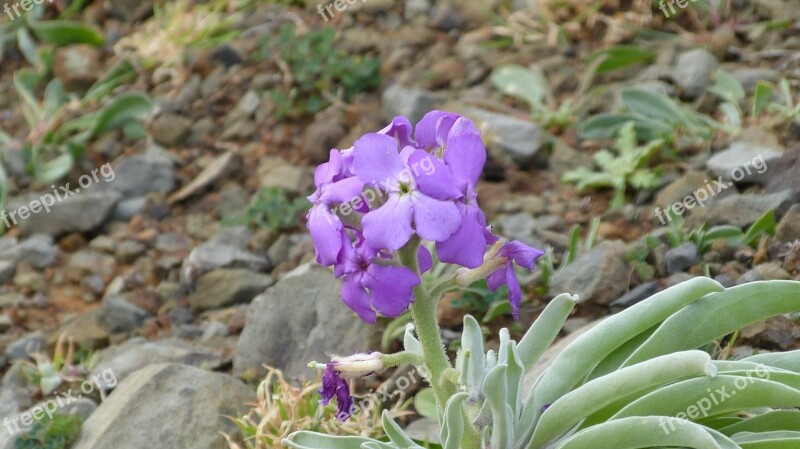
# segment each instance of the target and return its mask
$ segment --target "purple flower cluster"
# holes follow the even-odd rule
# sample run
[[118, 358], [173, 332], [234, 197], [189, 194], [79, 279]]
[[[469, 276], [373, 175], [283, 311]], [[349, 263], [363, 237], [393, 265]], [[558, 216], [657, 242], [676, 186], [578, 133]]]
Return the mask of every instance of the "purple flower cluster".
[[[397, 117], [381, 131], [364, 135], [349, 150], [331, 150], [329, 161], [316, 168], [314, 179], [317, 190], [309, 197], [312, 206], [307, 216], [308, 225], [315, 247], [318, 264], [334, 267], [335, 275], [343, 279], [342, 300], [365, 321], [375, 323], [378, 313], [394, 318], [404, 312], [413, 301], [413, 289], [420, 283], [419, 274], [397, 262], [395, 252], [407, 245], [414, 235], [434, 243], [439, 261], [469, 268], [478, 268], [484, 263], [488, 247], [498, 240], [488, 229], [485, 216], [477, 202], [476, 187], [486, 161], [486, 150], [478, 130], [469, 119], [450, 112], [431, 111], [413, 128], [406, 117]], [[510, 299], [515, 316], [521, 299], [520, 286], [514, 274], [513, 263], [531, 270], [543, 252], [518, 242], [509, 242], [497, 251], [494, 257], [504, 257], [508, 262], [486, 279], [491, 290], [508, 283], [510, 290]], [[422, 273], [431, 267], [432, 258], [427, 249], [420, 247], [419, 258]]]

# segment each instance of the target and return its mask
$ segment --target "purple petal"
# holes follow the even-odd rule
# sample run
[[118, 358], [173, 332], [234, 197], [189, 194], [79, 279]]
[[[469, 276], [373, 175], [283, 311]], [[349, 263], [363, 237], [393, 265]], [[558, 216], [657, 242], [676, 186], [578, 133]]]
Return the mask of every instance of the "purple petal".
[[372, 308], [369, 297], [366, 291], [360, 284], [355, 277], [350, 279], [349, 275], [342, 284], [341, 293], [343, 302], [361, 318], [365, 322], [372, 324], [376, 322], [377, 316]]
[[473, 134], [459, 136], [450, 138], [448, 145], [444, 152], [444, 159], [454, 176], [473, 187], [477, 184], [484, 167], [487, 157], [485, 147], [480, 136]]
[[354, 156], [353, 167], [357, 176], [365, 183], [372, 184], [396, 180], [405, 167], [403, 161], [398, 152], [398, 146], [394, 139], [385, 135], [372, 133], [365, 135], [355, 142], [353, 152]]
[[359, 178], [351, 177], [327, 185], [323, 187], [319, 200], [326, 204], [345, 203], [354, 204], [363, 190], [364, 184]]
[[366, 242], [374, 248], [383, 248], [393, 251], [399, 249], [408, 241], [412, 234], [411, 221], [413, 210], [409, 195], [390, 194], [388, 200], [383, 206], [364, 215], [362, 219], [362, 225]]
[[336, 176], [341, 174], [342, 170], [342, 161], [339, 152], [334, 149], [330, 150], [329, 162], [321, 164], [315, 169], [314, 180], [316, 186], [319, 187], [325, 184], [332, 182]]
[[519, 241], [512, 241], [505, 244], [501, 250], [501, 254], [513, 261], [518, 265], [530, 271], [533, 271], [536, 263], [539, 258], [544, 255], [544, 251], [529, 246]]
[[447, 166], [435, 157], [424, 151], [420, 150], [416, 150], [409, 157], [409, 166], [419, 187], [419, 191], [433, 198], [441, 200], [456, 199], [464, 195], [459, 188], [458, 183]]
[[337, 418], [340, 422], [344, 422], [349, 419], [353, 411], [353, 399], [350, 393], [349, 386], [345, 380], [338, 378], [337, 383], [336, 394], [338, 411]]
[[421, 245], [418, 250], [418, 265], [420, 273], [424, 273], [432, 269], [433, 265], [433, 261], [432, 256], [430, 252], [426, 247]]
[[501, 239], [500, 238], [492, 233], [493, 229], [494, 228], [490, 225], [484, 229], [484, 236], [487, 242], [487, 245], [492, 245], [499, 241]]
[[460, 204], [458, 205], [462, 218], [461, 224], [457, 231], [446, 241], [437, 243], [437, 254], [440, 260], [447, 263], [457, 264], [469, 268], [475, 268], [482, 265], [487, 243], [484, 233], [486, 222], [483, 212], [477, 206]]
[[[486, 277], [487, 285], [490, 291], [495, 292], [498, 288], [507, 283], [507, 272], [510, 269], [508, 264], [493, 272]], [[513, 271], [513, 266], [511, 268]]]
[[415, 144], [414, 143], [412, 137], [412, 126], [409, 120], [403, 116], [398, 116], [393, 119], [390, 125], [378, 132], [379, 134], [383, 134], [395, 138], [401, 147]]
[[333, 364], [328, 364], [322, 376], [322, 388], [318, 391], [321, 396], [320, 404], [324, 406], [328, 405], [331, 399], [335, 396], [338, 383], [338, 377], [333, 368]]
[[[452, 118], [451, 125], [459, 116], [453, 113], [444, 111], [435, 110], [428, 113], [417, 123], [415, 131], [415, 137], [419, 145], [423, 148], [428, 149], [441, 146], [437, 141], [437, 131], [440, 127], [440, 120], [443, 118], [448, 117]], [[446, 125], [445, 128], [450, 129]]]
[[339, 218], [329, 212], [327, 206], [321, 205], [316, 205], [311, 208], [307, 216], [307, 225], [313, 240], [316, 254], [316, 259], [319, 264], [324, 266], [328, 266], [332, 265], [338, 261], [338, 257], [342, 247], [342, 238], [341, 236], [342, 224]]
[[444, 241], [450, 237], [459, 227], [461, 222], [461, 216], [457, 207], [453, 202], [437, 200], [422, 194], [416, 194], [413, 207], [415, 229], [418, 235], [424, 239], [437, 242]]
[[419, 277], [412, 271], [406, 267], [384, 266], [373, 264], [368, 269], [364, 281], [365, 286], [369, 288], [372, 299], [372, 306], [381, 314], [388, 317], [396, 317], [402, 314], [414, 300], [412, 289], [420, 283]]
[[471, 120], [465, 117], [459, 117], [455, 122], [450, 129], [448, 133], [448, 140], [454, 137], [471, 134], [475, 134], [480, 135], [480, 132], [475, 125]]
[[514, 319], [519, 319], [519, 311], [522, 295], [520, 286], [515, 273], [513, 267], [509, 266], [506, 270], [506, 280], [509, 290], [509, 301], [511, 305], [512, 313]]

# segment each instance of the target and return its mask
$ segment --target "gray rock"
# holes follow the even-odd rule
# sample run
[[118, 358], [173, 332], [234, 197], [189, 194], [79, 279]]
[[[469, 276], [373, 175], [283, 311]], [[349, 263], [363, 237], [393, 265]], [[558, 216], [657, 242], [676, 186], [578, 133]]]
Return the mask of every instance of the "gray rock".
[[257, 175], [260, 180], [260, 187], [265, 188], [278, 188], [288, 193], [295, 194], [301, 194], [313, 191], [312, 186], [313, 177], [305, 168], [292, 164], [280, 157], [268, 157], [263, 159], [257, 170]]
[[134, 240], [127, 240], [120, 243], [116, 248], [115, 257], [124, 263], [129, 263], [134, 261], [146, 251], [147, 247], [143, 244]]
[[246, 226], [232, 226], [223, 228], [207, 242], [220, 245], [227, 245], [235, 247], [242, 250], [247, 250], [250, 239], [253, 237], [253, 232]]
[[800, 204], [794, 204], [781, 220], [776, 229], [776, 239], [785, 242], [792, 242], [800, 239]]
[[336, 280], [330, 270], [307, 264], [299, 267], [253, 301], [247, 312], [246, 324], [238, 341], [233, 370], [235, 376], [241, 376], [251, 370], [262, 376], [264, 364], [278, 368], [291, 378], [313, 379], [317, 374], [306, 365], [310, 360], [327, 361], [331, 354], [348, 354], [367, 351], [375, 334], [376, 329], [360, 321], [354, 313], [342, 304], [340, 293], [340, 281]]
[[765, 280], [789, 280], [793, 278], [789, 273], [784, 270], [779, 262], [768, 262], [757, 266], [742, 275], [737, 281], [737, 285], [739, 285], [750, 282]]
[[137, 215], [141, 215], [146, 209], [148, 201], [146, 196], [141, 196], [123, 200], [119, 202], [114, 210], [113, 217], [114, 220], [123, 221], [127, 221]]
[[260, 98], [257, 92], [253, 90], [248, 90], [242, 97], [236, 107], [241, 111], [246, 114], [253, 114], [258, 108], [260, 104]]
[[45, 347], [45, 337], [39, 332], [34, 332], [23, 337], [9, 344], [6, 349], [6, 355], [10, 361], [21, 360], [26, 360], [30, 358], [30, 355], [39, 352], [43, 352]]
[[717, 69], [718, 63], [715, 57], [710, 53], [704, 49], [693, 49], [680, 54], [677, 58], [672, 75], [673, 80], [681, 89], [683, 94], [690, 99], [698, 98], [705, 90], [711, 82], [712, 73]]
[[667, 288], [674, 286], [689, 280], [697, 276], [695, 276], [688, 273], [683, 272], [679, 272], [669, 276], [666, 281], [665, 286]]
[[787, 190], [782, 192], [757, 195], [732, 195], [718, 200], [703, 208], [695, 208], [686, 225], [692, 226], [705, 222], [710, 225], [727, 224], [744, 228], [753, 223], [770, 210], [775, 210], [777, 215], [781, 216], [787, 210], [791, 203], [791, 192]]
[[426, 90], [414, 88], [408, 88], [398, 84], [393, 84], [384, 91], [382, 97], [383, 113], [385, 120], [390, 120], [397, 116], [406, 116], [412, 123], [416, 123], [428, 112], [434, 109], [445, 100], [442, 95]]
[[767, 192], [773, 193], [788, 190], [792, 193], [792, 203], [800, 203], [800, 176], [797, 175], [800, 173], [800, 148], [795, 148], [785, 152], [779, 161], [776, 162], [769, 172], [770, 177], [770, 181], [767, 187]]
[[[50, 207], [50, 213], [42, 213], [32, 214], [26, 219], [18, 220], [16, 224], [25, 234], [45, 234], [53, 236], [58, 236], [72, 232], [84, 233], [96, 230], [109, 218], [114, 207], [120, 199], [119, 195], [113, 192], [93, 191], [83, 191], [73, 187], [74, 195], [66, 198]], [[34, 192], [22, 196], [9, 199], [8, 211], [16, 212], [17, 216], [32, 204], [31, 201], [40, 201], [41, 197], [50, 194], [50, 192]]]
[[199, 278], [195, 291], [188, 300], [193, 310], [200, 311], [224, 307], [239, 303], [251, 301], [255, 296], [261, 294], [268, 287], [275, 283], [272, 277], [243, 269], [219, 269], [210, 272]]
[[762, 81], [774, 82], [779, 78], [779, 74], [776, 70], [769, 68], [764, 68], [744, 67], [732, 71], [731, 75], [741, 83], [747, 93], [753, 92], [758, 81]]
[[0, 284], [8, 284], [14, 278], [14, 274], [17, 270], [17, 263], [9, 260], [0, 260]]
[[731, 181], [745, 183], [755, 183], [766, 184], [770, 178], [769, 170], [782, 156], [782, 150], [749, 142], [739, 141], [731, 144], [729, 148], [713, 155], [707, 162], [707, 168], [716, 178], [720, 177], [727, 182]]
[[612, 302], [625, 292], [627, 284], [628, 270], [623, 258], [626, 247], [622, 241], [603, 241], [589, 252], [580, 256], [571, 264], [555, 272], [550, 285], [549, 294], [553, 296], [563, 293], [578, 294], [581, 302], [590, 302], [602, 305]]
[[58, 251], [51, 236], [40, 234], [35, 234], [21, 243], [11, 246], [0, 251], [0, 260], [11, 263], [15, 268], [17, 263], [24, 261], [32, 267], [40, 270], [52, 266], [55, 262]]
[[193, 124], [191, 120], [178, 114], [166, 113], [155, 118], [153, 122], [152, 129], [153, 139], [159, 144], [169, 147], [181, 145], [189, 135]]
[[561, 139], [557, 139], [549, 159], [549, 163], [550, 169], [560, 177], [568, 172], [582, 167], [589, 168], [593, 167], [593, 162], [591, 156], [584, 151], [579, 151], [565, 142]]
[[173, 190], [176, 184], [173, 163], [169, 156], [158, 145], [152, 145], [141, 155], [120, 157], [115, 163], [115, 177], [109, 184], [111, 189], [121, 194], [124, 199], [140, 197], [152, 192], [165, 194]]
[[191, 239], [185, 235], [178, 233], [164, 233], [158, 235], [154, 245], [156, 249], [162, 252], [169, 253], [186, 251], [191, 248], [193, 243]]
[[543, 133], [540, 127], [532, 122], [507, 115], [471, 108], [464, 114], [473, 119], [482, 130], [482, 134], [487, 144], [488, 151], [500, 159], [523, 165], [536, 161], [543, 137]]
[[700, 258], [698, 250], [694, 243], [690, 242], [687, 242], [677, 247], [671, 249], [666, 252], [665, 259], [668, 274], [671, 275], [682, 271], [700, 262]]
[[113, 333], [122, 332], [130, 332], [139, 328], [149, 315], [145, 310], [127, 301], [126, 297], [119, 295], [114, 295], [103, 298], [102, 307], [102, 319], [109, 331]]
[[207, 372], [197, 368], [173, 364], [159, 364], [149, 366], [137, 371], [121, 382], [117, 388], [84, 423], [79, 438], [71, 449], [139, 449], [143, 448], [156, 449], [190, 448], [197, 449], [222, 449], [228, 447], [220, 432], [238, 436], [239, 431], [230, 418], [242, 415], [256, 399], [255, 393], [247, 386], [227, 375]]
[[432, 6], [430, 0], [406, 0], [405, 5], [404, 15], [406, 20], [410, 20], [419, 15], [425, 15], [430, 11]]
[[263, 272], [268, 271], [271, 267], [270, 261], [267, 257], [258, 255], [242, 249], [236, 246], [216, 242], [212, 240], [202, 244], [193, 249], [189, 255], [184, 261], [182, 270], [185, 272], [190, 269], [194, 277], [198, 277], [213, 270], [224, 268], [240, 268], [249, 270], [255, 272]]
[[611, 307], [624, 307], [626, 308], [634, 305], [648, 298], [657, 292], [658, 288], [658, 281], [652, 281], [641, 284], [628, 292], [610, 304]]
[[[208, 369], [216, 368], [221, 362], [220, 355], [207, 348], [191, 345], [176, 339], [167, 339], [150, 342], [142, 338], [135, 338], [127, 341], [124, 345], [110, 347], [100, 352], [97, 365], [93, 369], [89, 378], [100, 379], [97, 385], [106, 390], [114, 389], [119, 381], [121, 382], [136, 371], [147, 366], [168, 362]], [[113, 377], [107, 374], [113, 372]]]

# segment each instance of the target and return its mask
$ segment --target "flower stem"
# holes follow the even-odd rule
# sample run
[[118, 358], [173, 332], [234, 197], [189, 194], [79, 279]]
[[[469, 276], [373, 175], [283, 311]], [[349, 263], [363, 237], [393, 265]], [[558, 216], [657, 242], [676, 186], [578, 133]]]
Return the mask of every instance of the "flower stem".
[[[444, 347], [436, 314], [437, 305], [442, 294], [448, 287], [434, 289], [438, 296], [429, 294], [421, 284], [414, 288], [415, 301], [410, 308], [416, 332], [422, 347], [425, 365], [430, 372], [429, 382], [434, 393], [439, 419], [442, 420], [445, 406], [447, 401], [456, 391], [455, 385], [450, 382], [443, 382], [444, 374], [447, 369], [452, 368]], [[419, 246], [419, 239], [415, 236], [406, 246], [399, 251], [401, 263], [419, 274], [417, 250]]]
[[404, 351], [399, 353], [381, 355], [380, 359], [384, 366], [384, 369], [407, 364], [412, 365], [420, 365], [425, 361], [418, 355], [411, 352]]

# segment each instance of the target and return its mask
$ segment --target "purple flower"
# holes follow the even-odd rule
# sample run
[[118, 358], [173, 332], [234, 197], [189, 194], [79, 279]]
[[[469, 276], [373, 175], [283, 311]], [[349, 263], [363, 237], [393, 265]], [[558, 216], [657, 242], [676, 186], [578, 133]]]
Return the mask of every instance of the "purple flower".
[[391, 265], [391, 261], [384, 258], [364, 240], [357, 235], [356, 246], [344, 245], [341, 257], [342, 261], [335, 268], [336, 277], [343, 276], [341, 291], [343, 302], [355, 312], [366, 322], [375, 324], [377, 317], [376, 311], [387, 317], [396, 317], [402, 314], [414, 300], [413, 290], [420, 282], [419, 277], [409, 268]]
[[444, 241], [437, 243], [437, 254], [442, 262], [458, 264], [470, 268], [479, 267], [483, 262], [483, 257], [488, 243], [483, 233], [486, 227], [486, 219], [477, 202], [477, 194], [475, 190], [486, 160], [486, 151], [480, 136], [476, 134], [464, 134], [447, 139], [447, 147], [444, 152], [444, 159], [454, 178], [457, 187], [461, 195], [461, 199], [457, 204], [461, 218], [461, 224], [454, 234]]
[[353, 403], [353, 399], [350, 392], [348, 383], [341, 377], [339, 372], [335, 368], [335, 363], [328, 363], [322, 377], [322, 387], [319, 391], [322, 398], [319, 403], [324, 406], [328, 405], [331, 399], [336, 398], [338, 408], [337, 419], [342, 422], [346, 421], [350, 416]]
[[396, 139], [400, 147], [414, 146], [414, 141], [412, 137], [412, 127], [410, 122], [406, 117], [400, 116], [393, 119], [390, 125], [378, 132], [378, 134], [383, 134], [392, 137]]
[[494, 271], [486, 278], [489, 289], [493, 292], [502, 285], [506, 284], [509, 288], [509, 299], [512, 309], [512, 313], [515, 319], [518, 319], [519, 309], [521, 301], [521, 289], [514, 270], [514, 263], [530, 271], [533, 271], [538, 258], [544, 255], [544, 251], [530, 247], [518, 241], [512, 241], [504, 244], [498, 252], [497, 257], [502, 257], [507, 260], [506, 264], [499, 269]]
[[363, 188], [363, 182], [354, 177], [347, 177], [343, 174], [345, 170], [343, 161], [338, 151], [331, 149], [329, 162], [319, 165], [315, 172], [314, 179], [317, 190], [307, 199], [313, 204], [307, 215], [307, 224], [314, 243], [317, 262], [325, 266], [330, 266], [337, 262], [343, 245], [342, 234], [343, 225], [339, 217], [330, 210], [332, 205], [351, 201], [359, 196]]
[[425, 149], [447, 148], [450, 138], [468, 134], [479, 135], [479, 131], [470, 120], [450, 112], [436, 110], [428, 113], [423, 117], [417, 125], [415, 131], [415, 137], [419, 146]]
[[394, 251], [406, 244], [414, 231], [422, 238], [433, 241], [444, 241], [458, 229], [461, 219], [458, 209], [451, 200], [457, 198], [458, 192], [448, 177], [452, 177], [447, 170], [428, 169], [417, 160], [428, 154], [412, 147], [404, 147], [402, 155], [398, 150], [398, 145], [394, 138], [374, 133], [365, 135], [355, 143], [353, 167], [356, 174], [361, 181], [379, 188], [389, 195], [384, 204], [366, 214], [362, 219], [363, 233], [368, 244], [375, 248], [383, 248]]

